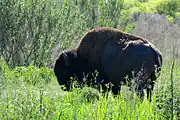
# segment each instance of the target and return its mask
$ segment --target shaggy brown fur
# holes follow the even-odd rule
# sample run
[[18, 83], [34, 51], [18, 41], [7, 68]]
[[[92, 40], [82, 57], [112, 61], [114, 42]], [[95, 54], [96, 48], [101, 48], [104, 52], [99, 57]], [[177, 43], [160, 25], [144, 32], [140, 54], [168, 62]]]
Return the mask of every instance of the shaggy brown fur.
[[124, 51], [129, 45], [138, 44], [144, 44], [149, 43], [148, 41], [138, 36], [133, 35], [125, 33], [117, 29], [112, 28], [108, 27], [98, 27], [89, 31], [81, 38], [81, 42], [77, 49], [77, 54], [83, 59], [80, 59], [82, 65], [83, 62], [85, 66], [86, 65], [89, 65], [89, 68], [98, 68], [99, 66], [99, 62], [101, 59], [102, 52], [104, 51], [104, 47], [106, 43], [113, 42], [122, 45], [124, 45]]

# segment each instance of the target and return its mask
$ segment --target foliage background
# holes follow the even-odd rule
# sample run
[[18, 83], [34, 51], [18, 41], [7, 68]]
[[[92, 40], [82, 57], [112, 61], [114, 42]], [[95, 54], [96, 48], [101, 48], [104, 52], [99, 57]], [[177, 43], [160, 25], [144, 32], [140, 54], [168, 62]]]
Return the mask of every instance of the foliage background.
[[[172, 51], [171, 50], [173, 44], [179, 45], [179, 26], [180, 12], [179, 8], [180, 4], [180, 0], [104, 0], [57, 0], [20, 0], [0, 0], [0, 56], [12, 67], [23, 65], [27, 66], [31, 64], [38, 66], [45, 66], [49, 65], [51, 66], [55, 59], [62, 50], [77, 46], [81, 37], [89, 30], [98, 26], [109, 26], [137, 35], [141, 36], [153, 42], [163, 52], [165, 56], [169, 55]], [[178, 47], [175, 54], [179, 55]]]

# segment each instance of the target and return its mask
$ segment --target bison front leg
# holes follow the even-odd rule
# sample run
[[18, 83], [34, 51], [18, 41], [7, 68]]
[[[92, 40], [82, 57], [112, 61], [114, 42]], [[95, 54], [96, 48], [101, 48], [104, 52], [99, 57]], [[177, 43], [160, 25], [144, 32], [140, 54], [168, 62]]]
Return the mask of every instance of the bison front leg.
[[72, 87], [71, 84], [70, 80], [67, 80], [65, 84], [65, 91], [70, 91], [71, 87]]

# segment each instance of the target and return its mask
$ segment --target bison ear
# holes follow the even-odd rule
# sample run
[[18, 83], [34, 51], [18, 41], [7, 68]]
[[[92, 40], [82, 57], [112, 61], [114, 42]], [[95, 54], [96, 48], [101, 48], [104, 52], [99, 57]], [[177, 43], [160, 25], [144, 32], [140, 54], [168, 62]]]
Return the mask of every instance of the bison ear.
[[69, 61], [68, 56], [63, 50], [62, 55], [64, 59], [65, 65], [65, 66], [69, 66]]

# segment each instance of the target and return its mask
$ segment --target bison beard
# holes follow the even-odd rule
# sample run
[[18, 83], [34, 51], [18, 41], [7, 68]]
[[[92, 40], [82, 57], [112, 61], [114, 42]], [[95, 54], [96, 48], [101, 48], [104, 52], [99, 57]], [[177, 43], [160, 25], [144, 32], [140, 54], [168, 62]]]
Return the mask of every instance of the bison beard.
[[[103, 90], [106, 90], [105, 84], [109, 83], [113, 83], [112, 92], [117, 95], [119, 91], [122, 84], [127, 84], [131, 85], [131, 78], [135, 79], [135, 89], [142, 99], [144, 96], [144, 89], [148, 90], [147, 91], [147, 98], [151, 100], [151, 96], [154, 85], [154, 81], [156, 80], [156, 73], [159, 73], [161, 71], [162, 61], [162, 56], [160, 51], [151, 43], [149, 41], [137, 36], [131, 35], [123, 32], [119, 30], [107, 27], [100, 27], [93, 29], [86, 33], [82, 38], [78, 48], [72, 50], [66, 51], [61, 53], [59, 57], [56, 61], [54, 69], [54, 72], [57, 78], [59, 85], [65, 85], [67, 91], [71, 89], [70, 77], [77, 77], [79, 82], [79, 83], [83, 83], [83, 79], [84, 75], [90, 75], [95, 71], [96, 70], [99, 72], [98, 83], [101, 83]], [[130, 79], [124, 79], [128, 75]], [[88, 80], [93, 79], [89, 76]]]

